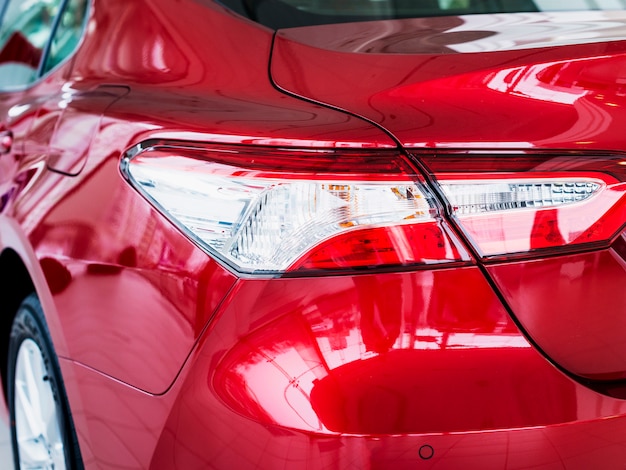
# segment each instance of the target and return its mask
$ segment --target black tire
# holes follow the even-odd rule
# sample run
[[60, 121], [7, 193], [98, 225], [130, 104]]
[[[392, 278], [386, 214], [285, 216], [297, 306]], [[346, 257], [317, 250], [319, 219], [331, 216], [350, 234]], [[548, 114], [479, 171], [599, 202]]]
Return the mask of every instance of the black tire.
[[[9, 339], [8, 354], [8, 379], [7, 383], [12, 445], [16, 470], [29, 468], [28, 461], [30, 456], [38, 462], [44, 463], [43, 468], [65, 468], [73, 470], [82, 470], [83, 466], [57, 358], [55, 354], [39, 300], [35, 294], [31, 294], [22, 303], [14, 319]], [[30, 404], [31, 391], [33, 396], [42, 399], [35, 402], [43, 403], [44, 411], [51, 410], [54, 414], [50, 417], [46, 412], [28, 414], [23, 403]], [[17, 435], [28, 436], [19, 446]], [[27, 415], [35, 418], [29, 421], [23, 417]], [[46, 466], [46, 459], [56, 464]], [[42, 428], [46, 430], [37, 435]]]

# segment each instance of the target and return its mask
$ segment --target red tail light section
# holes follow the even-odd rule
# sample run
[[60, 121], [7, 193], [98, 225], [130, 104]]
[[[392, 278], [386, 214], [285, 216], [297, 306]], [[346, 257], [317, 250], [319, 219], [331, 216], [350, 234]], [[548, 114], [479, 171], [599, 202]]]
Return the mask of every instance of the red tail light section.
[[425, 222], [363, 229], [338, 235], [321, 243], [310, 251], [307, 256], [292, 265], [292, 270], [304, 270], [348, 268], [379, 266], [434, 264], [449, 261], [460, 261], [467, 258], [464, 252], [453, 243], [451, 238], [439, 221], [423, 221]]
[[361, 268], [400, 267], [468, 262], [471, 258], [441, 216], [441, 207], [431, 190], [409, 161], [397, 151], [301, 150], [238, 146], [205, 146], [193, 148], [155, 143], [135, 148], [123, 161], [122, 170], [127, 179], [163, 214], [199, 246], [237, 271], [252, 274], [343, 270]]
[[422, 158], [436, 181], [449, 206], [450, 217], [483, 259], [504, 259], [519, 255], [558, 253], [595, 247], [607, 246], [618, 236], [626, 221], [626, 158], [615, 155], [584, 155], [580, 154], [556, 155], [483, 155], [466, 154], [427, 156]]
[[389, 267], [412, 267], [471, 262], [471, 256], [444, 218], [444, 204], [450, 219], [481, 259], [500, 261], [521, 256], [547, 255], [608, 246], [623, 229], [626, 219], [626, 159], [617, 155], [549, 154], [443, 154], [413, 155], [429, 171], [433, 186], [429, 186], [410, 161], [397, 151], [361, 150], [301, 150], [246, 146], [186, 146], [155, 142], [135, 148], [122, 162], [122, 171], [133, 186], [199, 246], [238, 272], [252, 274], [299, 273]]

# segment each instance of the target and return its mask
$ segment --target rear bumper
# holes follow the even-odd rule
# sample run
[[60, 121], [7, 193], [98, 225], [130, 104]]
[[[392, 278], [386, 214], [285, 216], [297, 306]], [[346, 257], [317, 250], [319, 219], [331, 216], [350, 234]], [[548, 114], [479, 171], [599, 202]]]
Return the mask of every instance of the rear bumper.
[[[71, 362], [63, 364], [82, 449], [86, 463], [162, 468], [415, 468], [419, 463], [447, 468], [503, 468], [511, 464], [583, 468], [601, 462], [603, 468], [620, 468], [626, 451], [626, 402], [594, 392], [563, 374], [540, 355], [520, 332], [477, 267], [403, 273], [300, 279], [240, 280], [194, 350], [174, 386], [162, 396], [151, 396]], [[124, 442], [141, 442], [134, 448], [125, 447]]]

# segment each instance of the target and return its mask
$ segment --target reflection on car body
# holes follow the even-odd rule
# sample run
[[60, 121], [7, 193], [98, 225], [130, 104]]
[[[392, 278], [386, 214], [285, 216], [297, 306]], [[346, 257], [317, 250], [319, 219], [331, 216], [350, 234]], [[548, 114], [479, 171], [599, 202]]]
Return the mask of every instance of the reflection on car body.
[[0, 371], [8, 406], [16, 468], [392, 468], [623, 467], [626, 423], [626, 293], [626, 171], [625, 144], [626, 10], [585, 1], [573, 12], [550, 0], [497, 2], [478, 0], [397, 1], [255, 0], [7, 0], [0, 25], [0, 338]]

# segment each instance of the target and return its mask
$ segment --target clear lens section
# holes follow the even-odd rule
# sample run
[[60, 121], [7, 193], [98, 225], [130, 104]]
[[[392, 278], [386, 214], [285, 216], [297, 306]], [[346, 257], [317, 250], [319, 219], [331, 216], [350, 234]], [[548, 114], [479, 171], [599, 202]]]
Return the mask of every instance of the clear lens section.
[[454, 213], [458, 215], [488, 213], [498, 211], [507, 211], [519, 209], [534, 209], [552, 207], [583, 201], [591, 197], [601, 189], [602, 183], [595, 181], [574, 180], [566, 181], [523, 181], [518, 180], [493, 182], [489, 181], [464, 181], [447, 181], [440, 184], [453, 209]]
[[498, 256], [593, 243], [608, 243], [624, 223], [624, 207], [622, 203], [625, 187], [608, 176], [597, 173], [598, 178], [588, 177], [572, 178], [504, 179], [493, 174], [493, 179], [440, 180], [440, 185], [452, 208], [453, 217], [481, 256], [486, 257]]
[[[375, 229], [375, 233], [391, 226], [420, 224], [433, 225], [431, 240], [421, 239], [420, 244], [449, 244], [448, 234], [442, 227], [432, 196], [415, 175], [398, 174], [394, 177], [367, 173], [323, 174], [311, 175], [301, 171], [291, 172], [284, 169], [258, 169], [260, 158], [253, 161], [257, 168], [253, 169], [183, 156], [154, 154], [147, 152], [126, 161], [124, 170], [131, 182], [169, 218], [201, 246], [242, 272], [284, 272], [314, 248], [340, 235]], [[323, 251], [330, 256], [316, 255], [318, 261], [306, 263], [299, 262], [296, 269], [333, 269], [384, 263], [405, 265], [432, 261], [403, 256], [398, 236], [390, 242], [387, 235], [384, 247], [376, 248], [377, 236], [369, 237], [350, 237], [349, 247], [343, 238], [339, 249]], [[458, 250], [452, 249], [452, 261], [460, 257]], [[367, 245], [367, 249], [354, 249], [354, 244]]]
[[150, 162], [140, 159], [135, 160], [128, 166], [133, 182], [177, 223], [192, 233], [194, 237], [220, 251], [232, 236], [243, 214], [254, 197], [266, 188], [258, 184], [250, 186], [241, 181], [233, 182], [217, 174], [209, 177], [203, 174], [204, 165], [192, 159], [185, 160], [173, 157]]
[[349, 181], [324, 182], [268, 180], [266, 189], [249, 201], [250, 212], [240, 225], [226, 251], [229, 257], [250, 268], [260, 267], [265, 269], [284, 270], [306, 251], [321, 241], [347, 230], [352, 230], [360, 227], [396, 223], [406, 220], [432, 220], [430, 202], [417, 185], [402, 183], [372, 183]]

